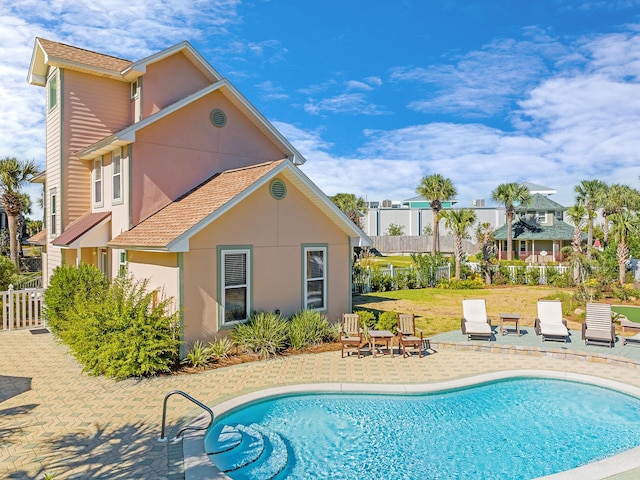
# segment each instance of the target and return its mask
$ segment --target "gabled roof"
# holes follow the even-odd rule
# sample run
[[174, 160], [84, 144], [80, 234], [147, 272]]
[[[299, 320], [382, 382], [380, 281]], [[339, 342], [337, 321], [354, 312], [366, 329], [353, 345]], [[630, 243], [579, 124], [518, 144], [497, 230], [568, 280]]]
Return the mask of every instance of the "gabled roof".
[[138, 131], [185, 107], [215, 91], [219, 91], [226, 97], [264, 134], [276, 145], [280, 148], [284, 156], [288, 157], [296, 164], [302, 164], [307, 161], [298, 151], [227, 79], [223, 79], [193, 94], [186, 97], [132, 125], [75, 153], [75, 157], [85, 160], [91, 160], [108, 153], [122, 146], [134, 142]]
[[564, 211], [565, 207], [556, 202], [552, 200], [546, 196], [539, 193], [531, 195], [530, 202], [525, 205], [521, 205], [516, 208], [517, 212], [528, 211]]
[[27, 239], [27, 243], [33, 244], [36, 245], [46, 245], [46, 241], [47, 233], [46, 229], [44, 229], [32, 236]]
[[49, 67], [57, 67], [80, 71], [95, 75], [104, 76], [129, 83], [145, 73], [147, 66], [177, 53], [182, 53], [212, 82], [222, 79], [221, 75], [198, 53], [189, 42], [185, 41], [144, 58], [135, 62], [40, 38], [36, 38], [29, 71], [28, 80], [30, 84], [45, 86]]
[[[554, 225], [548, 226], [542, 226], [535, 223], [528, 223], [522, 220], [513, 223], [512, 228], [513, 240], [565, 240], [569, 241], [573, 240], [574, 227], [562, 221], [555, 221]], [[505, 224], [494, 231], [494, 240], [507, 240], [507, 225]], [[586, 238], [586, 234], [582, 233], [583, 238]]]
[[28, 83], [45, 87], [47, 74], [50, 67], [58, 67], [87, 72], [97, 75], [123, 80], [121, 72], [131, 66], [131, 61], [48, 40], [41, 38], [36, 38], [28, 75]]
[[291, 161], [285, 159], [247, 167], [225, 171], [215, 175], [197, 187], [129, 230], [112, 239], [107, 245], [117, 248], [169, 251], [176, 252], [189, 250], [189, 239], [236, 205], [252, 193], [278, 175], [283, 175], [293, 184], [351, 238], [364, 245], [370, 244], [371, 240], [312, 183]]

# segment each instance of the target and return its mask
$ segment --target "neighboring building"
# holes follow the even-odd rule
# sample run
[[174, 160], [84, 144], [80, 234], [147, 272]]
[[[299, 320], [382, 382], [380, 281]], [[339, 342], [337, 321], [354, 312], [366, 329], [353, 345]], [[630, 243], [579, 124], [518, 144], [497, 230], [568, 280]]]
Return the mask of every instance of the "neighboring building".
[[[534, 263], [539, 263], [557, 261], [562, 261], [561, 248], [572, 244], [574, 227], [563, 221], [564, 207], [541, 193], [533, 193], [530, 202], [526, 205], [519, 206], [516, 210], [516, 217], [512, 225], [512, 246], [514, 254], [514, 259], [519, 259]], [[507, 224], [494, 231], [494, 238], [498, 244], [498, 259], [506, 259]], [[586, 234], [582, 234], [585, 239]]]
[[45, 285], [57, 265], [83, 262], [96, 265], [111, 279], [123, 269], [174, 299], [183, 316], [185, 343], [212, 339], [217, 333], [247, 319], [252, 310], [280, 310], [285, 316], [305, 307], [321, 311], [332, 321], [351, 309], [351, 264], [354, 246], [368, 245], [371, 241], [297, 168], [306, 160], [263, 116], [186, 41], [135, 62], [37, 38], [29, 70], [29, 83], [46, 88], [46, 174], [37, 180], [45, 185], [46, 238], [43, 251]]

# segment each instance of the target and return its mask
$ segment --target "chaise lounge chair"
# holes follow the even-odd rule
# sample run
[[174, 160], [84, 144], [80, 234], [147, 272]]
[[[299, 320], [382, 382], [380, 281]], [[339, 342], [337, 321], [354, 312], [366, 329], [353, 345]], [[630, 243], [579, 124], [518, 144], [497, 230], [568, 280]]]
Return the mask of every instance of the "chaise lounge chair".
[[487, 338], [490, 342], [493, 334], [490, 320], [486, 314], [486, 303], [484, 299], [463, 299], [462, 303], [463, 309], [463, 316], [461, 322], [461, 329], [463, 334], [467, 335], [469, 341], [473, 337], [478, 337]]
[[423, 334], [422, 330], [415, 327], [415, 322], [414, 315], [410, 314], [398, 314], [398, 347], [404, 358], [411, 354], [406, 350], [407, 346], [410, 346], [418, 349], [419, 357], [423, 357]]
[[535, 320], [535, 331], [537, 335], [542, 335], [543, 342], [547, 340], [560, 340], [566, 343], [568, 340], [569, 333], [566, 320], [562, 316], [562, 304], [560, 301], [546, 300], [541, 300], [537, 302], [538, 317]]
[[598, 344], [607, 344], [611, 349], [615, 344], [616, 337], [615, 332], [615, 326], [612, 322], [611, 304], [603, 304], [587, 303], [586, 308], [586, 319], [582, 326], [582, 338], [585, 342], [585, 346], [591, 343]]
[[345, 347], [357, 347], [358, 357], [359, 359], [361, 357], [360, 348], [362, 341], [362, 330], [360, 320], [360, 316], [357, 314], [342, 314], [342, 321], [340, 337], [342, 357], [344, 359]]

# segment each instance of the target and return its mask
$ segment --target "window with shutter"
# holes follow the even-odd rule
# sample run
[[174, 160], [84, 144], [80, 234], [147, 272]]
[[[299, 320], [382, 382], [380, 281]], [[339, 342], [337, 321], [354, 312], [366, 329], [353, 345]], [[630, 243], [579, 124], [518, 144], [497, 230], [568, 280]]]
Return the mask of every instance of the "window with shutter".
[[250, 310], [249, 300], [250, 296], [249, 273], [249, 260], [250, 250], [222, 250], [221, 257], [222, 268], [221, 275], [223, 283], [221, 304], [223, 305], [224, 313], [223, 324], [247, 320], [249, 318]]

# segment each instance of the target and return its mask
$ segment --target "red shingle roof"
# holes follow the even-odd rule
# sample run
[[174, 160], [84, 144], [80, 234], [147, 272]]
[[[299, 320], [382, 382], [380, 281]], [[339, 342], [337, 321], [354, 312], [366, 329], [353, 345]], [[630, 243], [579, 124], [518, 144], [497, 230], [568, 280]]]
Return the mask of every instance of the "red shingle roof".
[[111, 216], [111, 212], [99, 212], [97, 213], [88, 213], [82, 216], [70, 223], [66, 230], [52, 241], [52, 245], [63, 246], [68, 246], [96, 226], [103, 220]]

